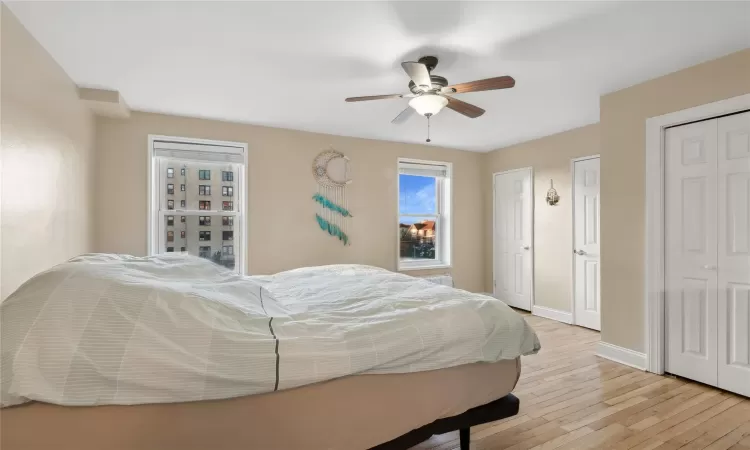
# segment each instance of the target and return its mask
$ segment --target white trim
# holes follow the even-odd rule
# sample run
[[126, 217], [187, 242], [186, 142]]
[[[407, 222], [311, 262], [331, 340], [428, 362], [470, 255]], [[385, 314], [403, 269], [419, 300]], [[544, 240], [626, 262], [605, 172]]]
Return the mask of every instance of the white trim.
[[645, 286], [644, 292], [645, 306], [645, 347], [647, 358], [647, 371], [663, 375], [665, 367], [665, 298], [664, 261], [665, 257], [664, 240], [664, 130], [669, 127], [695, 121], [705, 120], [715, 117], [750, 109], [750, 93], [735, 97], [647, 119], [646, 124], [646, 201]]
[[535, 182], [534, 177], [535, 175], [533, 166], [519, 168], [498, 172], [494, 172], [492, 176], [492, 237], [491, 241], [493, 258], [492, 273], [492, 296], [498, 298], [496, 294], [496, 268], [497, 264], [496, 259], [496, 246], [494, 241], [496, 226], [495, 220], [496, 214], [496, 197], [495, 180], [497, 176], [520, 171], [528, 171], [530, 178], [530, 200], [531, 212], [530, 255], [531, 261], [530, 288], [530, 307], [533, 312], [535, 301], [535, 261], [534, 257], [535, 253], [535, 192], [534, 188]]
[[[215, 150], [227, 151], [228, 148], [235, 149], [235, 153], [241, 151], [243, 155], [243, 162], [240, 167], [240, 173], [238, 174], [236, 200], [238, 208], [232, 215], [236, 216], [241, 213], [239, 224], [240, 250], [234, 254], [239, 256], [239, 273], [243, 275], [248, 273], [249, 265], [248, 250], [249, 246], [248, 233], [249, 224], [248, 179], [248, 143], [158, 135], [148, 135], [147, 172], [147, 255], [153, 255], [158, 242], [155, 242], [154, 237], [159, 231], [158, 225], [154, 218], [155, 211], [154, 206], [158, 204], [158, 192], [152, 187], [156, 185], [157, 174], [153, 172], [154, 156], [154, 141], [166, 141], [177, 143], [176, 145], [201, 145], [204, 151], [211, 151], [211, 146]], [[192, 214], [179, 214], [174, 215], [194, 215]], [[210, 211], [200, 211], [205, 213]]]
[[[571, 243], [571, 288], [570, 297], [571, 319], [571, 324], [576, 325], [575, 316], [575, 291], [576, 287], [575, 280], [575, 209], [575, 163], [592, 159], [601, 159], [599, 154], [594, 155], [574, 158], [572, 158], [570, 162], [571, 192], [571, 235], [572, 238]], [[600, 265], [601, 263], [601, 256], [600, 258]]]
[[641, 370], [646, 370], [646, 355], [629, 349], [604, 342], [599, 342], [597, 348], [597, 356], [622, 364]]
[[551, 308], [544, 307], [536, 305], [532, 305], [532, 314], [541, 317], [549, 319], [568, 324], [572, 324], [573, 317], [572, 313], [559, 310]]
[[[426, 160], [398, 157], [396, 169], [396, 237], [395, 241], [396, 247], [396, 271], [413, 271], [435, 269], [452, 269], [453, 217], [452, 213], [453, 195], [452, 181], [453, 171], [451, 162]], [[400, 255], [400, 166], [401, 162], [417, 164], [442, 166], [446, 168], [446, 177], [438, 178], [436, 188], [438, 192], [438, 235], [436, 241], [436, 259], [432, 261], [402, 261]]]

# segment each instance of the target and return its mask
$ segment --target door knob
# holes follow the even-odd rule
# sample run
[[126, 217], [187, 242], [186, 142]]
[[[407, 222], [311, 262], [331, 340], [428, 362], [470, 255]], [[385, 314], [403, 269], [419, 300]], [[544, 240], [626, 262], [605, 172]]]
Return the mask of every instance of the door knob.
[[577, 254], [582, 256], [586, 254], [586, 252], [582, 250], [577, 250], [579, 251], [574, 250], [573, 252]]
[[714, 265], [704, 265], [703, 268], [707, 270], [716, 270], [717, 267]]
[[530, 246], [523, 246], [524, 251], [525, 250], [529, 250], [530, 248]]

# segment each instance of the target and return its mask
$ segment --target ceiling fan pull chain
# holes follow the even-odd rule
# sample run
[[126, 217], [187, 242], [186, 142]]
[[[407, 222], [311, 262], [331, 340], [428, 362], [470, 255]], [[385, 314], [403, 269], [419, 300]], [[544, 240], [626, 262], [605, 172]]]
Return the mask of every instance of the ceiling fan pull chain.
[[430, 135], [430, 118], [432, 114], [427, 114], [428, 125], [427, 136], [426, 142], [428, 143], [431, 142]]

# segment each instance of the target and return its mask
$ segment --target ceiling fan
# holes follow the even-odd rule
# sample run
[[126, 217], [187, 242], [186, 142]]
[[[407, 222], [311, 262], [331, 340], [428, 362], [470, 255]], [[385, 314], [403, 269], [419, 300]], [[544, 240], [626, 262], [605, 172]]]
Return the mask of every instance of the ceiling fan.
[[451, 85], [446, 78], [431, 73], [438, 64], [438, 58], [433, 56], [423, 56], [416, 62], [402, 62], [401, 66], [411, 79], [408, 86], [411, 93], [405, 94], [378, 95], [346, 98], [345, 102], [354, 102], [398, 98], [411, 98], [407, 107], [390, 122], [395, 124], [402, 123], [411, 116], [413, 110], [428, 118], [428, 135], [427, 142], [430, 142], [429, 135], [429, 118], [438, 113], [446, 107], [470, 118], [476, 118], [485, 113], [484, 109], [457, 99], [448, 94], [455, 94], [512, 88], [515, 84], [515, 80], [509, 76], [504, 76]]

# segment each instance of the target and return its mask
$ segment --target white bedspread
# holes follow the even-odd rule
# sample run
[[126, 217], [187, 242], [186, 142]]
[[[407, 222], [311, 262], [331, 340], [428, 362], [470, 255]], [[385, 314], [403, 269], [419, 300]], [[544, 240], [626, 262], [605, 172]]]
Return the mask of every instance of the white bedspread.
[[399, 373], [430, 370], [481, 361], [492, 362], [537, 352], [540, 346], [537, 336], [522, 317], [498, 300], [373, 267], [357, 265], [338, 265], [298, 269], [269, 276], [239, 276], [201, 258], [172, 255], [143, 258], [118, 255], [92, 254], [77, 257], [31, 279], [2, 303], [2, 380], [2, 407], [34, 400], [66, 405], [136, 404], [220, 399], [285, 389], [357, 373]]

